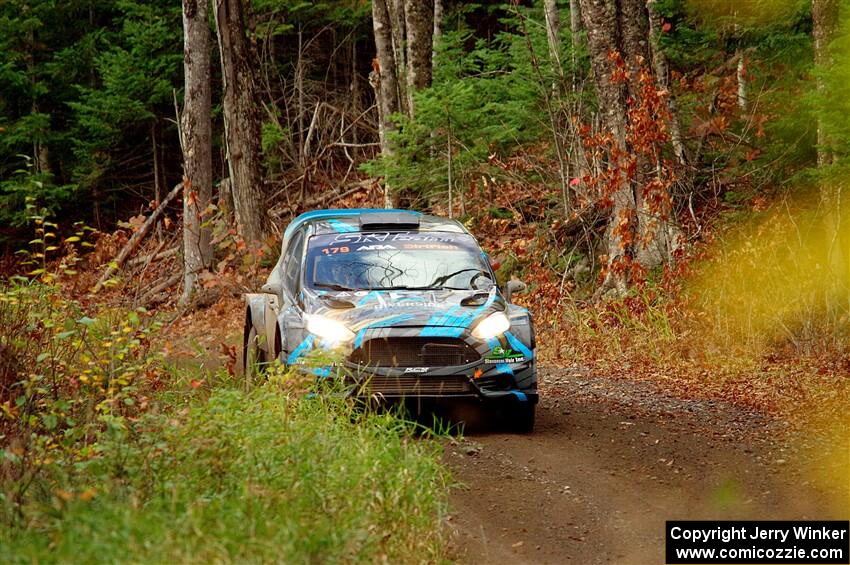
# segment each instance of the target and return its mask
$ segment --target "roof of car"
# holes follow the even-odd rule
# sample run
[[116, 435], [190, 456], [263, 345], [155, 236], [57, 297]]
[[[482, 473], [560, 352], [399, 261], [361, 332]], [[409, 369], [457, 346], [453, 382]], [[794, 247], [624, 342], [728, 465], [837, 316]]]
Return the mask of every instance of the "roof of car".
[[415, 231], [436, 231], [460, 233], [468, 233], [462, 224], [456, 220], [426, 214], [416, 211], [397, 209], [358, 208], [360, 209], [333, 209], [317, 210], [304, 213], [295, 218], [287, 227], [284, 234], [284, 240], [288, 239], [296, 230], [306, 224], [312, 225], [316, 234], [331, 233], [349, 233], [375, 231], [379, 229], [383, 231], [394, 228]]

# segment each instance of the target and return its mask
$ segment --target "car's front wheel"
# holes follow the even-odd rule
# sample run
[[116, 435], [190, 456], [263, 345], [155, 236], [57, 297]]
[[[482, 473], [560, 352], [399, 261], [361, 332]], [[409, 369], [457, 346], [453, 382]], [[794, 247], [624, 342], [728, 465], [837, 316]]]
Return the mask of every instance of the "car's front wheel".
[[512, 431], [516, 433], [525, 434], [533, 432], [535, 422], [536, 404], [526, 403], [519, 403], [511, 409], [508, 413], [509, 424]]

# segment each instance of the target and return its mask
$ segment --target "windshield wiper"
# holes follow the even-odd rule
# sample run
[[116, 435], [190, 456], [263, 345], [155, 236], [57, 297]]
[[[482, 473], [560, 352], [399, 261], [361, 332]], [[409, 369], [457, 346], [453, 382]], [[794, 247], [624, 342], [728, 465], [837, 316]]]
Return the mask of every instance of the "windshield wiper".
[[325, 288], [338, 291], [353, 291], [364, 290], [360, 289], [350, 288], [336, 283], [314, 282], [312, 286], [320, 288]]
[[456, 276], [462, 273], [471, 271], [475, 271], [479, 274], [471, 278], [471, 281], [475, 280], [477, 277], [482, 275], [487, 277], [488, 279], [493, 280], [489, 272], [483, 269], [479, 268], [466, 268], [445, 275], [437, 278], [430, 285], [441, 285], [445, 282], [451, 278]]

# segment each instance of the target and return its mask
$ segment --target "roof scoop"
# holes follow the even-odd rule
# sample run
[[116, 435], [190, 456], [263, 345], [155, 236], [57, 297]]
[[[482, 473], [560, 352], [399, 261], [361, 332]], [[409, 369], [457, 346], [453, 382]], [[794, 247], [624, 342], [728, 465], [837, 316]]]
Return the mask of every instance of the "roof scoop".
[[360, 215], [360, 228], [365, 231], [404, 229], [418, 229], [420, 225], [420, 215], [408, 212], [401, 212], [389, 211], [387, 212], [379, 212], [365, 213]]

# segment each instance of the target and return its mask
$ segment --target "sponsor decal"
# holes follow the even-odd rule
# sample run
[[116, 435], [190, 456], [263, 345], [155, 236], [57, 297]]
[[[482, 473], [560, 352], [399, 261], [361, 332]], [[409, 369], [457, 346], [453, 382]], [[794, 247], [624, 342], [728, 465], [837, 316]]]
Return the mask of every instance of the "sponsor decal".
[[372, 245], [363, 245], [358, 248], [358, 251], [369, 251], [388, 250], [392, 250], [397, 248], [393, 245], [375, 244]]
[[418, 243], [410, 243], [402, 245], [404, 249], [421, 250], [456, 250], [460, 248], [456, 245], [450, 244], [430, 243], [416, 244]]
[[452, 243], [457, 239], [453, 236], [449, 235], [433, 235], [433, 233], [402, 232], [400, 233], [339, 233], [329, 245], [342, 244], [402, 242], [413, 242]]
[[424, 373], [428, 372], [429, 368], [427, 367], [407, 367], [404, 372], [405, 373]]
[[487, 356], [484, 357], [484, 362], [490, 364], [513, 363], [520, 363], [525, 361], [526, 357], [521, 353], [517, 352], [510, 348], [506, 348], [500, 345], [496, 345]]
[[386, 304], [372, 307], [371, 310], [392, 309], [403, 309], [407, 308], [428, 309], [444, 308], [445, 304], [434, 302], [398, 302], [394, 304]]

